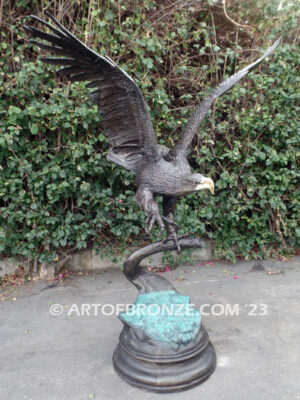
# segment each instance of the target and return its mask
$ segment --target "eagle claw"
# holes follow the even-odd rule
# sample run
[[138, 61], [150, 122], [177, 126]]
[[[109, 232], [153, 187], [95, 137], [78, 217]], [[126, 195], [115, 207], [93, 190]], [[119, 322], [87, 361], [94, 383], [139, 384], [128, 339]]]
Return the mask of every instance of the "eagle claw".
[[165, 228], [165, 226], [163, 222], [162, 217], [159, 212], [153, 212], [148, 215], [146, 221], [146, 226], [147, 224], [146, 230], [145, 228], [146, 233], [150, 233], [153, 227], [155, 222], [157, 222], [160, 227], [161, 232], [163, 232]]
[[181, 252], [181, 248], [179, 243], [177, 234], [175, 230], [174, 231], [169, 233], [167, 237], [162, 240], [162, 244], [166, 243], [166, 242], [171, 240], [174, 241], [177, 249], [177, 253], [180, 254]]
[[181, 249], [178, 238], [177, 231], [179, 228], [178, 224], [175, 223], [173, 219], [170, 219], [166, 217], [162, 217], [166, 223], [167, 225], [166, 232], [167, 230], [167, 236], [166, 238], [162, 240], [162, 244], [163, 244], [170, 240], [174, 241], [177, 249], [177, 253], [180, 254], [181, 250]]

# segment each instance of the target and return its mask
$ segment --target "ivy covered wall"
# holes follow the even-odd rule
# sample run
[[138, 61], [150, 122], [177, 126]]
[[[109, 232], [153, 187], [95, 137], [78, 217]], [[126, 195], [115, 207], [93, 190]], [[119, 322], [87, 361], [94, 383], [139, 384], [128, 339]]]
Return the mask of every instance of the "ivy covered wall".
[[[252, 257], [289, 253], [294, 250], [300, 237], [299, 218], [299, 135], [299, 47], [297, 42], [299, 9], [296, 1], [277, 1], [251, 0], [247, 2], [231, 1], [224, 6], [221, 1], [74, 1], [4, 1], [1, 19], [2, 25], [1, 55], [0, 144], [0, 252], [3, 257], [23, 257], [33, 260], [49, 262], [71, 250], [92, 247], [98, 249], [108, 245], [119, 247], [147, 238], [143, 232], [144, 215], [135, 203], [135, 187], [133, 174], [107, 161], [107, 141], [101, 129], [101, 120], [96, 108], [87, 99], [88, 90], [81, 84], [70, 84], [57, 78], [53, 69], [37, 61], [38, 49], [30, 44], [22, 29], [28, 15], [35, 14], [45, 19], [46, 8], [87, 44], [101, 54], [107, 54], [135, 79], [149, 106], [159, 142], [168, 145], [173, 144], [196, 104], [200, 102], [208, 91], [237, 70], [256, 59], [279, 35], [283, 35], [282, 44], [270, 58], [215, 103], [193, 143], [189, 157], [193, 169], [213, 178], [216, 186], [216, 196], [204, 192], [179, 199], [176, 218], [182, 232], [190, 231], [214, 241], [216, 251], [232, 260], [237, 256]], [[157, 230], [152, 233], [152, 240], [159, 234]]]

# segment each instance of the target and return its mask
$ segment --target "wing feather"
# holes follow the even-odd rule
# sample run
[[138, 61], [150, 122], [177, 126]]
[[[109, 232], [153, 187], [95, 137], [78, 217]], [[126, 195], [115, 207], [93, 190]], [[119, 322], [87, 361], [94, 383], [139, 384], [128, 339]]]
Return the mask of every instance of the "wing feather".
[[89, 96], [92, 102], [97, 105], [102, 118], [102, 125], [111, 147], [108, 158], [113, 161], [131, 170], [136, 171], [144, 157], [155, 158], [159, 157], [155, 136], [147, 107], [139, 90], [132, 78], [108, 57], [101, 56], [86, 46], [58, 22], [51, 14], [47, 13], [58, 29], [50, 24], [35, 16], [30, 16], [36, 21], [50, 29], [51, 33], [47, 33], [30, 26], [24, 26], [25, 30], [35, 39], [45, 40], [48, 44], [31, 39], [34, 44], [54, 55], [63, 56], [63, 58], [51, 57], [42, 57], [41, 61], [50, 64], [65, 66], [59, 70], [57, 74], [66, 76], [71, 82], [88, 81], [87, 88], [96, 88]]
[[273, 52], [280, 43], [281, 36], [272, 46], [268, 48], [266, 52], [257, 60], [251, 64], [247, 66], [228, 78], [213, 90], [211, 94], [207, 96], [201, 104], [197, 106], [194, 112], [188, 121], [184, 129], [181, 134], [177, 143], [171, 151], [173, 156], [180, 154], [185, 154], [204, 117], [205, 117], [214, 101], [237, 83], [241, 79], [245, 76], [253, 69], [257, 66], [268, 56]]

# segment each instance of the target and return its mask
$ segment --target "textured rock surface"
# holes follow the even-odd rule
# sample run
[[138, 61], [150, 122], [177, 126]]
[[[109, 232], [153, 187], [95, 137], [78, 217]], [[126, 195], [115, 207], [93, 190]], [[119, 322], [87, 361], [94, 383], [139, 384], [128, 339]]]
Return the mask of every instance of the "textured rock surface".
[[192, 340], [198, 333], [201, 323], [201, 313], [190, 305], [190, 297], [181, 295], [174, 290], [168, 291], [164, 291], [141, 294], [138, 296], [132, 308], [128, 312], [119, 314], [119, 318], [133, 328], [139, 328], [143, 330], [146, 336], [156, 340], [161, 340], [169, 342], [176, 346], [182, 343], [186, 343]]

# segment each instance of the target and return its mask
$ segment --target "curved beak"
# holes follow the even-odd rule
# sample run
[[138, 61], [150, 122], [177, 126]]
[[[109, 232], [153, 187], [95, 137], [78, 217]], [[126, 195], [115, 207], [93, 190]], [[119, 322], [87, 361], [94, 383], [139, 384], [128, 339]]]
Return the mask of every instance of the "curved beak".
[[214, 195], [214, 183], [212, 179], [207, 177], [203, 177], [203, 178], [200, 184], [198, 186], [197, 184], [196, 190], [209, 189], [210, 193]]

